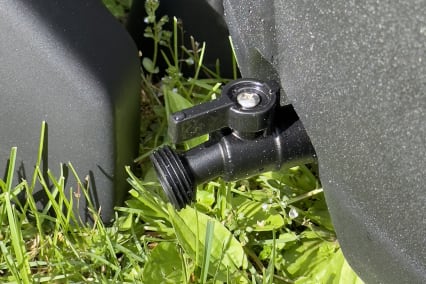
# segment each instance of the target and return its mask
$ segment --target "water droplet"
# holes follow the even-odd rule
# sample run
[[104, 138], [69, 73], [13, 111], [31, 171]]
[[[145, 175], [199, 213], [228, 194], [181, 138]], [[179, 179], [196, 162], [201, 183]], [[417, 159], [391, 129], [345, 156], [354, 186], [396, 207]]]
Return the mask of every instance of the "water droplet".
[[177, 112], [179, 113], [175, 113], [173, 116], [173, 119], [176, 121], [180, 121], [184, 119], [186, 116], [184, 112]]
[[290, 218], [293, 219], [298, 217], [299, 215], [296, 209], [295, 208], [291, 208], [289, 211], [289, 213], [288, 213]]

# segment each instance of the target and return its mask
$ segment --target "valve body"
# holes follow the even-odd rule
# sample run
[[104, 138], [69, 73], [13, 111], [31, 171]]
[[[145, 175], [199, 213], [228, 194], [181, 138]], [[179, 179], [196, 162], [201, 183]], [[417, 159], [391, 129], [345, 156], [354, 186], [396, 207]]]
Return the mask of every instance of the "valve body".
[[[277, 104], [278, 90], [274, 84], [244, 79], [235, 81], [224, 87], [221, 98], [216, 100], [173, 115], [170, 131], [172, 138], [191, 138], [191, 134], [202, 134], [194, 131], [197, 121], [204, 126], [200, 131], [208, 131], [210, 126], [219, 129], [212, 132], [208, 141], [194, 148], [182, 153], [176, 153], [169, 145], [157, 150], [150, 156], [161, 183], [170, 201], [178, 208], [182, 208], [194, 200], [196, 185], [221, 177], [227, 181], [231, 181], [249, 177], [266, 171], [277, 170], [284, 166], [289, 167], [315, 161], [315, 151], [303, 126], [293, 108], [289, 105], [281, 107]], [[215, 122], [205, 121], [206, 117], [217, 120]], [[215, 115], [222, 113], [220, 117], [211, 116], [213, 108]], [[186, 130], [193, 133], [181, 133]]]

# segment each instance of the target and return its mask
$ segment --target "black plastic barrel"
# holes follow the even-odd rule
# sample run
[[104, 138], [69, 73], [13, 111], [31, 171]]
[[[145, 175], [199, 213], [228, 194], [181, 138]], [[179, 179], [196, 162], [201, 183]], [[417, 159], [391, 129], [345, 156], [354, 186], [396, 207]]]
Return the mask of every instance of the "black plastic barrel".
[[344, 253], [350, 264], [366, 283], [426, 283], [426, 225], [424, 209], [426, 202], [426, 63], [426, 2], [421, 0], [407, 1], [274, 1], [258, 0], [238, 1], [224, 0], [225, 17], [236, 48], [240, 70], [244, 76], [266, 79], [272, 77], [279, 80], [286, 95], [282, 100], [292, 104], [304, 125], [317, 153], [322, 184], [338, 237]]
[[[137, 49], [125, 30], [102, 5], [101, 1], [68, 0], [40, 1], [8, 0], [0, 2], [0, 153], [1, 176], [4, 176], [11, 147], [18, 146], [15, 180], [16, 185], [22, 178], [31, 181], [37, 157], [40, 129], [43, 120], [47, 123], [43, 156], [42, 171], [45, 176], [49, 167], [55, 176], [59, 178], [62, 163], [67, 189], [78, 193], [77, 183], [67, 165], [70, 160], [83, 181], [88, 178], [91, 197], [96, 209], [100, 208], [103, 219], [107, 222], [113, 215], [113, 207], [122, 201], [127, 191], [125, 165], [130, 165], [137, 154], [139, 123], [139, 66]], [[83, 195], [80, 190], [80, 214], [83, 221], [90, 217]], [[48, 201], [41, 187], [34, 194], [41, 208]]]

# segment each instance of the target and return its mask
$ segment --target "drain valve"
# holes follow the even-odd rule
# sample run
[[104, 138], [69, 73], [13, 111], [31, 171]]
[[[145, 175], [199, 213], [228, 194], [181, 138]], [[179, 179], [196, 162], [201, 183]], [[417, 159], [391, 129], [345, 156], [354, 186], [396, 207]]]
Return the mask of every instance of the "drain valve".
[[157, 149], [150, 157], [166, 195], [174, 206], [180, 210], [195, 199], [195, 191], [197, 185], [211, 180], [218, 177], [222, 177], [228, 181], [244, 178], [263, 172], [271, 170], [277, 170], [284, 166], [289, 167], [315, 161], [315, 151], [303, 126], [291, 105], [279, 106], [279, 86], [274, 82], [266, 82], [250, 79], [240, 79], [223, 86], [221, 97], [215, 100], [172, 114], [169, 121], [169, 134], [174, 144], [206, 134], [210, 134], [207, 142], [185, 152], [179, 153], [168, 146]]

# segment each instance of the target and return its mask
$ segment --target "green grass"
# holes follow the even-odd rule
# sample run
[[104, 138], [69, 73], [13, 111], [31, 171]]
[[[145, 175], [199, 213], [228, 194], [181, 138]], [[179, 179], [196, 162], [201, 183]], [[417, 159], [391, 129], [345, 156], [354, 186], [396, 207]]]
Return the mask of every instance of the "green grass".
[[[210, 70], [203, 66], [203, 56], [208, 51], [205, 45], [194, 42], [190, 48], [178, 47], [179, 23], [173, 18], [173, 32], [163, 30], [168, 17], [156, 18], [157, 1], [148, 0], [146, 5], [149, 26], [145, 32], [155, 45], [156, 55], [143, 58], [142, 80], [143, 84], [140, 155], [137, 159], [141, 174], [136, 175], [127, 168], [129, 185], [129, 198], [123, 206], [116, 208], [116, 220], [111, 226], [105, 226], [94, 209], [89, 207], [94, 223], [85, 225], [73, 211], [81, 199], [89, 195], [88, 189], [75, 173], [73, 164], [67, 165], [78, 181], [78, 187], [71, 189], [71, 195], [66, 195], [64, 174], [54, 177], [49, 171], [47, 180], [40, 170], [42, 147], [38, 152], [38, 160], [32, 180], [24, 180], [18, 185], [12, 185], [17, 149], [11, 149], [8, 173], [5, 180], [0, 180], [0, 283], [269, 283], [362, 283], [345, 261], [334, 231], [314, 165], [304, 165], [275, 172], [268, 172], [246, 180], [227, 183], [220, 179], [199, 186], [196, 203], [178, 212], [168, 204], [147, 158], [153, 149], [170, 142], [167, 136], [167, 116], [171, 113], [214, 98], [220, 94], [220, 87], [230, 80], [220, 77], [216, 70]], [[50, 201], [43, 210], [37, 210], [32, 193], [38, 187], [45, 189]], [[183, 65], [193, 66], [192, 78], [185, 78], [180, 71]], [[205, 136], [176, 147], [186, 149], [204, 141]], [[167, 70], [159, 70], [156, 62], [162, 57], [168, 64]], [[43, 145], [44, 127], [42, 123], [40, 138], [39, 145]], [[157, 84], [160, 72], [166, 74]], [[24, 201], [18, 198], [22, 193], [27, 197]], [[46, 185], [53, 184], [53, 190]]]

